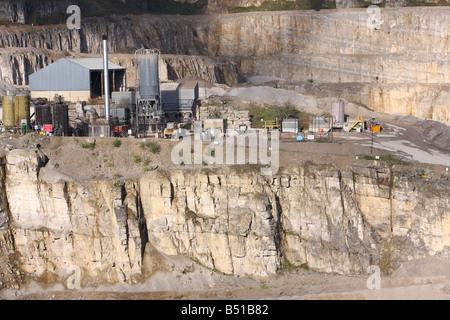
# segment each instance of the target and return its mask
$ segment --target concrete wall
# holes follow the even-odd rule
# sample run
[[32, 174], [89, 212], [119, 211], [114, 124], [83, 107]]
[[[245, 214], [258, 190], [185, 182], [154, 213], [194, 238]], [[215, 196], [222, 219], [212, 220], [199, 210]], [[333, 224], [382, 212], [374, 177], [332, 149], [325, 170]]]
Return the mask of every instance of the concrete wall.
[[239, 126], [243, 124], [250, 128], [251, 124], [249, 112], [248, 110], [241, 110], [233, 106], [229, 105], [223, 105], [219, 106], [215, 105], [211, 105], [206, 101], [200, 108], [200, 120], [222, 118], [227, 120], [227, 125], [228, 129], [239, 129]]

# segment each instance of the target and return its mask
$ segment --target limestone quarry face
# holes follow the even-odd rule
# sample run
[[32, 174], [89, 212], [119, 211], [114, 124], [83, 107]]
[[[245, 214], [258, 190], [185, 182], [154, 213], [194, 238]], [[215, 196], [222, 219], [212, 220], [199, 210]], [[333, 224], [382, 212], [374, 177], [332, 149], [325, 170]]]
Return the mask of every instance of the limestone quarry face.
[[[263, 176], [251, 166], [198, 169], [159, 170], [127, 179], [78, 179], [60, 172], [40, 150], [27, 149], [7, 150], [0, 158], [0, 288], [16, 288], [29, 279], [68, 285], [67, 279], [79, 272], [84, 286], [124, 283], [139, 284], [165, 265], [160, 256], [183, 256], [205, 267], [225, 274], [265, 279], [274, 276], [286, 265], [308, 268], [314, 271], [347, 275], [365, 274], [370, 265], [380, 266], [384, 274], [390, 274], [401, 262], [425, 258], [450, 256], [450, 182], [443, 178], [423, 178], [421, 174], [399, 167], [364, 167], [300, 162], [282, 169], [276, 176]], [[63, 57], [99, 56], [101, 52], [101, 35], [110, 35], [110, 61], [126, 67], [131, 87], [135, 78], [134, 51], [142, 47], [159, 49], [162, 53], [161, 80], [203, 79], [212, 84], [227, 84], [235, 93], [248, 88], [241, 82], [246, 76], [278, 79], [251, 91], [284, 94], [290, 90], [303, 100], [296, 106], [304, 110], [317, 110], [337, 99], [381, 113], [408, 115], [441, 122], [437, 125], [418, 121], [410, 124], [423, 132], [423, 140], [448, 148], [448, 136], [450, 87], [449, 46], [448, 41], [450, 9], [446, 7], [404, 8], [398, 11], [388, 7], [404, 5], [404, 1], [389, 1], [381, 12], [382, 22], [378, 28], [369, 28], [366, 8], [359, 9], [221, 14], [234, 7], [261, 6], [265, 0], [210, 0], [204, 10], [212, 15], [190, 16], [117, 16], [83, 19], [81, 30], [68, 30], [65, 25], [37, 26], [15, 24], [0, 26], [0, 78], [19, 87], [27, 85], [29, 75]], [[45, 18], [65, 10], [67, 1], [18, 1], [16, 7], [3, 0], [0, 4], [0, 20], [29, 24], [30, 12], [38, 9]], [[238, 124], [249, 118], [248, 110], [221, 105], [199, 110], [204, 114], [225, 114]], [[337, 1], [337, 8], [358, 7], [358, 1]], [[145, 9], [148, 1], [128, 0], [122, 2]]]
[[369, 265], [380, 265], [384, 273], [391, 273], [400, 262], [414, 259], [448, 255], [450, 248], [449, 182], [444, 180], [422, 180], [405, 171], [351, 167], [342, 171], [331, 165], [316, 165], [309, 163], [287, 169], [273, 178], [261, 176], [257, 170], [233, 167], [212, 170], [176, 171], [156, 171], [145, 175], [134, 181], [90, 181], [80, 182], [60, 180], [49, 182], [42, 178], [47, 159], [35, 149], [9, 151], [2, 159], [0, 188], [0, 228], [2, 248], [0, 263], [2, 287], [12, 287], [30, 278], [46, 282], [62, 282], [78, 268], [84, 282], [92, 285], [141, 282], [152, 271], [144, 261], [158, 261], [158, 254], [185, 256], [208, 268], [228, 274], [265, 278], [275, 275], [287, 261], [295, 266], [307, 266], [313, 270], [350, 275], [363, 274]]
[[[132, 66], [133, 52], [141, 47], [158, 48], [163, 54], [165, 70], [168, 79], [201, 78], [213, 83], [220, 83], [234, 86], [245, 76], [272, 76], [297, 85], [294, 89], [301, 90], [305, 83], [312, 83], [317, 86], [330, 84], [329, 91], [311, 90], [303, 94], [312, 94], [316, 98], [342, 99], [349, 103], [361, 104], [374, 111], [415, 116], [424, 119], [450, 124], [448, 101], [450, 73], [448, 40], [450, 9], [446, 7], [386, 8], [381, 10], [379, 28], [369, 28], [368, 23], [369, 16], [366, 9], [349, 9], [310, 11], [264, 12], [194, 16], [133, 16], [83, 19], [82, 30], [69, 30], [64, 26], [24, 26], [2, 27], [0, 34], [0, 62], [2, 78], [11, 84], [26, 85], [30, 74], [67, 54], [82, 55], [99, 55], [101, 51], [101, 35], [109, 33], [111, 54], [129, 55], [121, 61], [124, 66]], [[361, 88], [357, 93], [350, 92], [354, 86]], [[130, 74], [128, 79], [133, 80], [134, 76]]]

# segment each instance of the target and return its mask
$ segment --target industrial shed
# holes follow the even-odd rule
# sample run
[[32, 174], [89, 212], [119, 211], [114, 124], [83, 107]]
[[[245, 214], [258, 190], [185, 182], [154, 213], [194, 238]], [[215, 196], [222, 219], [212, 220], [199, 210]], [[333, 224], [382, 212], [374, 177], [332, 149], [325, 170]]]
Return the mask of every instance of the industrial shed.
[[[81, 101], [98, 98], [102, 97], [104, 88], [103, 65], [103, 58], [62, 58], [54, 63], [36, 72], [29, 77], [29, 89], [31, 94], [31, 98], [43, 98], [52, 99], [56, 94], [64, 96], [66, 101]], [[126, 87], [126, 69], [118, 65], [109, 62], [110, 98], [113, 91], [125, 91]]]

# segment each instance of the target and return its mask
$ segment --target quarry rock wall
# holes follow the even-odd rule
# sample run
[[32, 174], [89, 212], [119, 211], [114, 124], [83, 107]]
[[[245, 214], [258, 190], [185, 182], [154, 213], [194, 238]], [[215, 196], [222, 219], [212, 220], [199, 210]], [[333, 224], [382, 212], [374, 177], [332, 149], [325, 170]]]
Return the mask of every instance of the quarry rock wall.
[[449, 182], [445, 180], [424, 180], [407, 171], [353, 167], [341, 170], [333, 166], [308, 163], [282, 171], [278, 176], [265, 177], [252, 167], [228, 167], [215, 170], [175, 171], [157, 171], [146, 174], [135, 181], [94, 181], [82, 182], [42, 179], [54, 169], [46, 166], [46, 157], [37, 150], [12, 150], [2, 158], [0, 187], [0, 239], [1, 243], [0, 270], [15, 270], [2, 273], [2, 287], [15, 287], [24, 279], [32, 278], [51, 283], [65, 281], [78, 269], [84, 281], [92, 285], [104, 283], [137, 283], [149, 273], [147, 261], [157, 261], [157, 253], [185, 256], [211, 269], [230, 274], [261, 278], [273, 276], [288, 262], [295, 266], [306, 266], [315, 271], [345, 274], [364, 274], [370, 265], [379, 265], [388, 274], [402, 261], [425, 257], [448, 255], [450, 250]]
[[[61, 13], [65, 13], [66, 8], [71, 5], [79, 5], [82, 9], [84, 14], [97, 16], [95, 8], [104, 5], [101, 1], [91, 0], [84, 1], [74, 0], [70, 1], [66, 0], [49, 0], [45, 1], [31, 0], [4, 0], [0, 2], [0, 21], [16, 22], [24, 24], [51, 20], [61, 22], [67, 16], [61, 16]], [[279, 1], [281, 0], [170, 0], [168, 5], [162, 9], [162, 13], [169, 14], [173, 11], [182, 10], [182, 6], [186, 4], [191, 5], [196, 5], [193, 13], [200, 14], [219, 14], [235, 12], [233, 11], [253, 7], [249, 9], [264, 11], [290, 7], [295, 0]], [[335, 7], [339, 9], [348, 8], [365, 8], [370, 3], [388, 8], [391, 7], [403, 7], [408, 6], [408, 2], [414, 6], [427, 5], [431, 3], [438, 4], [440, 0], [420, 0], [413, 2], [405, 0], [388, 0], [384, 2], [381, 0], [364, 1], [360, 0], [335, 0]], [[155, 9], [159, 12], [161, 9], [157, 4], [153, 5], [146, 0], [115, 0], [109, 5], [116, 6], [120, 9], [125, 9], [126, 13], [139, 11], [152, 13]], [[314, 8], [333, 8], [334, 4], [327, 3], [325, 6], [318, 3], [314, 3]], [[304, 8], [307, 3], [302, 5], [299, 9]], [[440, 5], [446, 5], [441, 1]], [[103, 12], [100, 8], [99, 12]]]
[[140, 49], [142, 46], [160, 49], [163, 54], [176, 54], [218, 56], [237, 56], [241, 57], [292, 54], [322, 55], [349, 54], [392, 54], [396, 53], [409, 54], [445, 54], [449, 52], [449, 45], [446, 40], [449, 29], [449, 7], [431, 7], [409, 8], [400, 9], [382, 8], [379, 28], [368, 28], [368, 20], [371, 16], [363, 9], [321, 10], [246, 13], [221, 15], [187, 16], [154, 16], [150, 15], [96, 18], [84, 18], [81, 30], [69, 30], [63, 26], [18, 26], [14, 28], [2, 28], [0, 36], [0, 45], [4, 47], [31, 47], [99, 54], [102, 46], [101, 35], [108, 34], [110, 38], [110, 51], [117, 52]]
[[345, 90], [334, 97], [362, 104], [375, 111], [409, 115], [450, 124], [448, 107], [450, 71], [448, 42], [450, 7], [429, 7], [409, 8], [399, 10], [391, 8], [382, 9], [379, 28], [368, 28], [369, 16], [365, 9], [350, 9], [246, 13], [222, 15], [182, 16], [130, 16], [83, 19], [81, 30], [69, 30], [64, 26], [27, 26], [3, 27], [0, 32], [1, 61], [2, 79], [17, 85], [26, 85], [28, 75], [51, 61], [49, 54], [45, 57], [21, 51], [33, 48], [55, 52], [72, 52], [76, 54], [101, 55], [101, 35], [109, 34], [111, 54], [130, 54], [130, 61], [134, 51], [140, 47], [157, 48], [165, 55], [168, 79], [193, 78], [202, 78], [208, 81], [235, 85], [243, 75], [275, 76], [289, 81], [346, 84], [361, 83], [367, 90], [363, 92], [364, 98], [353, 100], [345, 95]]

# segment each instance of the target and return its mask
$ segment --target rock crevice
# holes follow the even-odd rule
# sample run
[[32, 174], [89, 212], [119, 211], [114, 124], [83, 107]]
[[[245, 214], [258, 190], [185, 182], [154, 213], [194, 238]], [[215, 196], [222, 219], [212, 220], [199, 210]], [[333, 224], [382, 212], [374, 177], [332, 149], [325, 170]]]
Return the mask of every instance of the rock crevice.
[[[66, 278], [76, 266], [80, 268], [84, 280], [91, 284], [124, 282], [137, 283], [147, 276], [146, 263], [155, 253], [188, 257], [206, 267], [228, 274], [266, 278], [274, 275], [288, 262], [296, 267], [305, 266], [316, 271], [351, 275], [365, 273], [368, 266], [379, 265], [386, 274], [392, 272], [401, 261], [444, 255], [450, 248], [449, 182], [444, 180], [421, 180], [406, 171], [354, 167], [342, 170], [331, 165], [305, 164], [283, 170], [279, 175], [269, 178], [251, 170], [238, 173], [234, 167], [213, 170], [154, 172], [142, 176], [136, 181], [113, 182], [109, 181], [76, 182], [63, 180], [48, 182], [39, 178], [40, 162], [38, 154], [31, 150], [16, 150], [2, 158], [0, 186], [1, 206], [0, 210], [2, 251], [0, 259], [4, 287], [17, 285], [25, 276], [50, 282]], [[5, 272], [5, 268], [16, 272]]]

